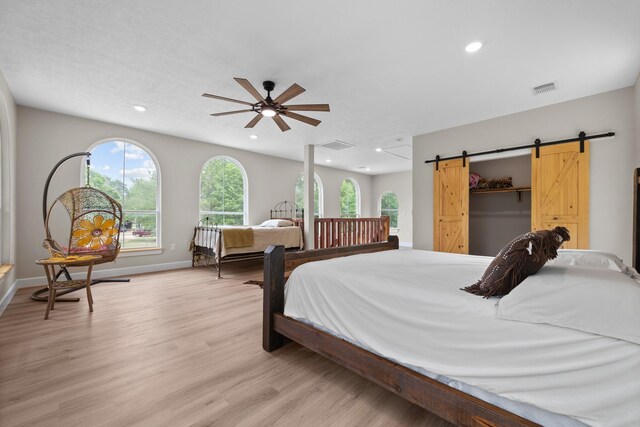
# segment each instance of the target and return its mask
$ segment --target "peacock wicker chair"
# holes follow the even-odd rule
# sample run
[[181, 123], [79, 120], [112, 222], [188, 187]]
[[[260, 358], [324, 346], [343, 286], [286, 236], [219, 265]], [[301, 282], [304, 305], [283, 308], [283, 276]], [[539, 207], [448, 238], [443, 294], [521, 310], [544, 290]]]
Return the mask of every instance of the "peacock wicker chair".
[[[93, 263], [94, 265], [114, 261], [120, 250], [119, 236], [122, 219], [122, 207], [117, 201], [102, 191], [91, 187], [72, 188], [59, 196], [49, 209], [45, 221], [46, 238], [43, 245], [50, 252], [52, 257], [62, 257], [92, 255], [97, 255], [102, 257]], [[66, 210], [71, 220], [71, 224], [67, 246], [62, 246], [52, 238], [49, 223], [53, 210], [58, 204], [62, 205]], [[82, 263], [76, 263], [75, 266], [82, 266]]]

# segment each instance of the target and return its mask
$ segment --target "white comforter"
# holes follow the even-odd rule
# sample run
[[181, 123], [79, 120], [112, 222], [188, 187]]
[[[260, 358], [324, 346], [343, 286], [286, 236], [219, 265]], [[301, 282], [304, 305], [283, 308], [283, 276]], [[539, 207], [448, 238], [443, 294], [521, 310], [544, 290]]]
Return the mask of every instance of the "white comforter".
[[[533, 420], [546, 425], [570, 425], [574, 419], [593, 426], [640, 426], [640, 345], [556, 326], [501, 320], [495, 317], [497, 299], [486, 299], [458, 290], [481, 277], [491, 258], [412, 250], [396, 250], [309, 263], [294, 270], [286, 285], [284, 314], [316, 326], [357, 345]], [[598, 306], [584, 309], [597, 310]]]

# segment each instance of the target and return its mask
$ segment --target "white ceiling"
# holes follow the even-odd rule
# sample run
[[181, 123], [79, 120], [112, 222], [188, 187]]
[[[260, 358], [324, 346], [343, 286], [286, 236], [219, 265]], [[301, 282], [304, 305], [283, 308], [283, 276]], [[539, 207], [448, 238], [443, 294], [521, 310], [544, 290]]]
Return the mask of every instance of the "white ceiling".
[[[92, 1], [0, 0], [0, 68], [20, 104], [293, 159], [302, 160], [304, 144], [323, 144], [337, 139], [357, 145], [341, 152], [318, 148], [316, 162], [335, 167], [376, 174], [411, 169], [410, 161], [389, 152], [406, 152], [412, 136], [633, 85], [640, 68], [640, 1], [574, 0], [397, 1], [335, 0], [222, 1], [128, 0]], [[276, 81], [274, 96], [295, 82], [307, 89], [294, 103], [330, 103], [332, 112], [307, 114], [323, 121], [317, 128], [289, 119], [290, 131], [282, 134], [271, 120], [262, 120], [253, 131], [242, 127], [254, 116], [248, 114], [213, 118], [208, 113], [239, 109], [238, 105], [200, 97], [203, 91], [251, 102], [251, 98], [232, 78], [246, 77], [260, 90], [263, 79]], [[533, 97], [531, 87], [555, 80], [560, 90]], [[475, 54], [467, 54], [463, 47], [473, 40], [482, 40], [485, 46]], [[136, 103], [149, 108], [142, 114], [132, 109]], [[256, 141], [247, 137], [254, 133], [260, 136]]]

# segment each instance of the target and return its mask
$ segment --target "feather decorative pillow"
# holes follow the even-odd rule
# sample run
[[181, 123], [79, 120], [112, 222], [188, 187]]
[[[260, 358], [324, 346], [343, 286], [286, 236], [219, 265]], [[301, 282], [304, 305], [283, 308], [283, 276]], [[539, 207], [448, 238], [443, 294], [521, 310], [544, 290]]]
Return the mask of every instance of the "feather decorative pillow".
[[487, 298], [493, 296], [502, 296], [507, 294], [529, 276], [538, 272], [549, 259], [554, 259], [557, 255], [557, 251], [564, 242], [570, 240], [569, 231], [564, 227], [556, 227], [552, 230], [540, 230], [533, 232], [529, 232], [517, 237], [507, 244], [492, 261], [479, 281], [462, 289], [470, 293]]

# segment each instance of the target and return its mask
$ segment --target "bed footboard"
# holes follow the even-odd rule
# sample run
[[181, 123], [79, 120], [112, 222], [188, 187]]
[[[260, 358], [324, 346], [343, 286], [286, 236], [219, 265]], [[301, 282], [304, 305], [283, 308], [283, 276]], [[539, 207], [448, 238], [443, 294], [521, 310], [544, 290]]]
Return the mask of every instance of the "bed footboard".
[[284, 294], [285, 274], [307, 262], [323, 260], [357, 254], [377, 252], [399, 248], [399, 241], [397, 236], [389, 236], [388, 241], [379, 243], [311, 250], [286, 253], [283, 246], [269, 246], [264, 253], [263, 316], [263, 347], [266, 351], [270, 352], [279, 348], [284, 344], [283, 336], [275, 330], [273, 322], [275, 313], [284, 313]]

